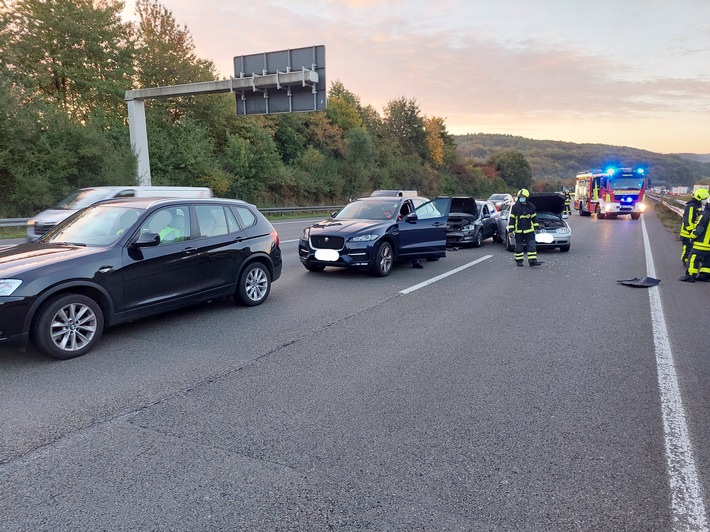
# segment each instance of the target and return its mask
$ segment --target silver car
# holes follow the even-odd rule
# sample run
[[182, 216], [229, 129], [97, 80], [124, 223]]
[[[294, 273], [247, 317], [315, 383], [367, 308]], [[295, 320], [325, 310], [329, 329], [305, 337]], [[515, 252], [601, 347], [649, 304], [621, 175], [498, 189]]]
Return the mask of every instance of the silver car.
[[[564, 205], [564, 197], [558, 193], [532, 193], [528, 200], [536, 206], [539, 229], [536, 233], [536, 244], [538, 249], [553, 249], [558, 248], [563, 252], [569, 252], [571, 245], [571, 229], [567, 221], [563, 219]], [[498, 220], [498, 234], [507, 236], [503, 241], [508, 251], [514, 251], [515, 245], [515, 238], [513, 233], [507, 233], [507, 227], [510, 214], [510, 206], [500, 213]]]

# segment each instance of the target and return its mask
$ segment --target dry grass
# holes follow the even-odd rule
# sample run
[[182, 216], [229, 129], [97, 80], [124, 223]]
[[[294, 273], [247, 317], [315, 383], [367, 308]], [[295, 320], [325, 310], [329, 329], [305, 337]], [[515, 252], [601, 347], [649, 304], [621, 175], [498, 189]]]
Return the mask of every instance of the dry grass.
[[655, 202], [653, 203], [649, 203], [646, 205], [652, 206], [654, 212], [665, 227], [679, 239], [679, 234], [681, 223], [681, 217], [675, 212], [674, 212], [661, 203]]

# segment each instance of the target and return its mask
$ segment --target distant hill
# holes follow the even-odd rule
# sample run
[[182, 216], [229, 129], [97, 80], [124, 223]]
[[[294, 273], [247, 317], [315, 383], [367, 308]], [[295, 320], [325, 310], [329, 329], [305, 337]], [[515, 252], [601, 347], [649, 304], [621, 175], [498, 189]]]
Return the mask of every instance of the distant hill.
[[684, 153], [680, 153], [679, 156], [685, 159], [691, 160], [704, 163], [710, 163], [710, 154], [700, 154]]
[[496, 152], [507, 149], [513, 149], [522, 153], [530, 164], [534, 179], [554, 179], [569, 180], [581, 171], [613, 165], [634, 167], [641, 165], [646, 167], [653, 183], [659, 184], [692, 186], [703, 178], [710, 179], [710, 155], [680, 154], [663, 154], [627, 147], [598, 144], [583, 144], [546, 140], [535, 140], [517, 136], [498, 134], [469, 134], [453, 136], [462, 157], [483, 161]]

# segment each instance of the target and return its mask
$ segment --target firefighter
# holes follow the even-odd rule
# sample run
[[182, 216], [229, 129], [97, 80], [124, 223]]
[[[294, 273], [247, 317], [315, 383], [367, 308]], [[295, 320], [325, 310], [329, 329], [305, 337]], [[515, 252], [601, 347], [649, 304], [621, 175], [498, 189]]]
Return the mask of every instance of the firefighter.
[[707, 201], [710, 194], [707, 189], [698, 189], [690, 200], [686, 203], [682, 221], [682, 226], [680, 230], [680, 236], [682, 243], [682, 250], [681, 259], [685, 268], [687, 269], [692, 247], [692, 240], [691, 235], [702, 213], [702, 207]]
[[508, 232], [514, 232], [515, 236], [515, 259], [517, 266], [523, 266], [524, 252], [524, 247], [527, 246], [527, 255], [529, 266], [537, 266], [543, 263], [537, 261], [535, 233], [539, 226], [536, 216], [536, 209], [534, 205], [528, 201], [530, 195], [528, 189], [522, 189], [517, 192], [518, 199], [511, 209], [507, 228]]
[[571, 215], [571, 196], [570, 192], [566, 187], [564, 190], [564, 214], [568, 216]]
[[693, 242], [688, 263], [688, 268], [685, 276], [681, 277], [680, 280], [686, 282], [693, 282], [697, 281], [710, 282], [710, 208], [707, 202], [691, 236]]

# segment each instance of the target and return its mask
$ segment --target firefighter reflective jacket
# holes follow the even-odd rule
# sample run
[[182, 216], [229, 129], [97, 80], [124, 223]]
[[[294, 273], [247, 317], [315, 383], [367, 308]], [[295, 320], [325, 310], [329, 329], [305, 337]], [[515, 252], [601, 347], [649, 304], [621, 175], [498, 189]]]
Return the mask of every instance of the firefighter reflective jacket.
[[530, 233], [539, 227], [536, 216], [536, 208], [529, 200], [523, 203], [518, 201], [512, 206], [508, 224], [508, 231], [512, 231], [516, 233]]
[[680, 238], [691, 238], [691, 235], [702, 213], [702, 207], [701, 202], [694, 198], [693, 198], [686, 202], [680, 233]]
[[700, 219], [695, 227], [691, 238], [693, 238], [693, 250], [702, 251], [710, 251], [710, 232], [709, 228], [710, 222], [710, 209], [706, 206], [703, 210]]

